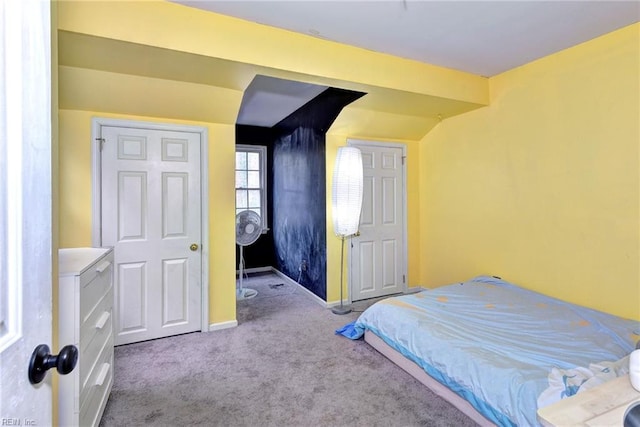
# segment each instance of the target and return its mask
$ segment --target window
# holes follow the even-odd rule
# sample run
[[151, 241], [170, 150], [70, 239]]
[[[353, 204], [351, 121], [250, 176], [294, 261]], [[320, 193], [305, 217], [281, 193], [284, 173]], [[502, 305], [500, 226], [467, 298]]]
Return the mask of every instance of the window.
[[266, 233], [267, 229], [266, 161], [267, 152], [265, 146], [240, 145], [236, 145], [236, 164], [235, 168], [236, 178], [236, 214], [244, 210], [251, 210], [257, 213], [261, 217], [263, 233]]

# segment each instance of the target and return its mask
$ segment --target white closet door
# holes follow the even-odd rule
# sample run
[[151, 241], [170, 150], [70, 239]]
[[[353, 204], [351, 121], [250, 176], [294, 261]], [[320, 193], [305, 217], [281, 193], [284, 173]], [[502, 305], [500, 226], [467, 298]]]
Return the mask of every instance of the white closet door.
[[114, 315], [115, 341], [116, 345], [201, 330], [201, 247], [200, 134], [196, 133], [104, 126], [102, 130], [102, 245], [114, 247], [115, 259], [114, 289], [115, 293]]
[[401, 146], [361, 143], [349, 143], [362, 151], [364, 178], [363, 205], [359, 229], [360, 235], [351, 239], [351, 300], [354, 301], [399, 293], [404, 290], [405, 269], [406, 263], [405, 256], [404, 225], [403, 150]]

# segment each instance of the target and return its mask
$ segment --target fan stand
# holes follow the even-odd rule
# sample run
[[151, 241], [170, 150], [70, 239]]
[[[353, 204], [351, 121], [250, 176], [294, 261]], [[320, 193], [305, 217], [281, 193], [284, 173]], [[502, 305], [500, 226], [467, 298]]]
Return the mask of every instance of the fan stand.
[[243, 245], [239, 245], [240, 254], [239, 271], [239, 286], [236, 293], [236, 299], [239, 300], [249, 299], [255, 297], [258, 293], [256, 290], [243, 287], [244, 266], [243, 249]]

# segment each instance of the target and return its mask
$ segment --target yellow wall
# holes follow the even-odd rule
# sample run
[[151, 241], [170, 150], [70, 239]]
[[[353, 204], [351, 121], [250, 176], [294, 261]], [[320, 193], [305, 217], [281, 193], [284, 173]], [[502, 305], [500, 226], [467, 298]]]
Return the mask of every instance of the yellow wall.
[[160, 117], [191, 121], [235, 124], [243, 92], [214, 86], [125, 74], [108, 72], [76, 67], [59, 66], [60, 108], [90, 111], [106, 111], [137, 116]]
[[640, 119], [640, 24], [636, 24], [510, 71], [490, 79], [491, 101], [489, 107], [445, 120], [423, 139], [420, 152], [422, 269], [419, 276], [425, 285], [432, 286], [461, 281], [479, 274], [497, 275], [540, 292], [629, 318], [640, 319], [640, 177], [639, 173]]
[[92, 210], [91, 171], [91, 121], [93, 117], [100, 117], [171, 123], [201, 126], [208, 128], [209, 194], [209, 256], [208, 260], [209, 274], [209, 311], [210, 323], [221, 323], [235, 319], [235, 274], [234, 199], [235, 126], [152, 117], [146, 117], [85, 111], [59, 110], [60, 142], [59, 175], [59, 205], [61, 214], [59, 219], [60, 239], [60, 247], [91, 246], [91, 214]]

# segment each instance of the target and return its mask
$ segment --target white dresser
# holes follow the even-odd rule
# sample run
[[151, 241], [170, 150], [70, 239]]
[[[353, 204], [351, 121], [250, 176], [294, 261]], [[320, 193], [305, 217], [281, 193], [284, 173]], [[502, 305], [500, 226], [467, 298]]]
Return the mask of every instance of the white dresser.
[[94, 426], [99, 424], [105, 406], [113, 383], [113, 331], [112, 324], [113, 302], [113, 250], [109, 248], [72, 248], [59, 250], [59, 290], [58, 294], [59, 306], [59, 342], [76, 346], [79, 351], [78, 365], [70, 374], [59, 377], [59, 426]]

